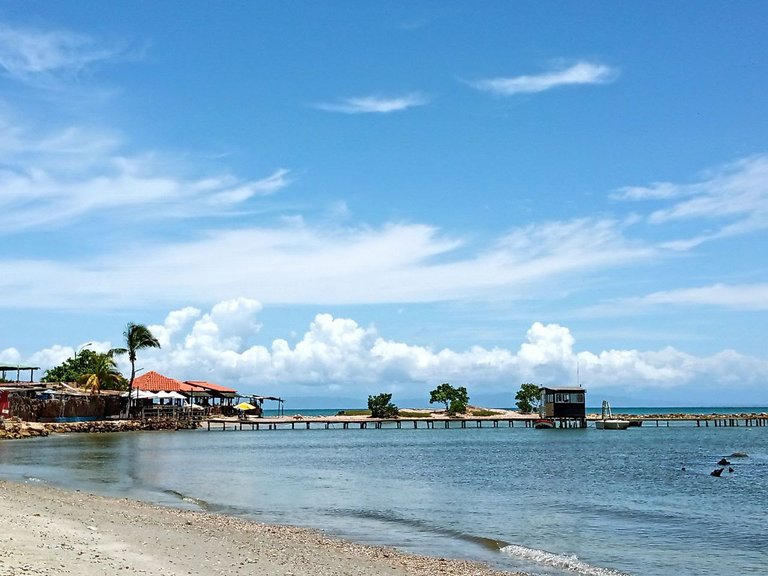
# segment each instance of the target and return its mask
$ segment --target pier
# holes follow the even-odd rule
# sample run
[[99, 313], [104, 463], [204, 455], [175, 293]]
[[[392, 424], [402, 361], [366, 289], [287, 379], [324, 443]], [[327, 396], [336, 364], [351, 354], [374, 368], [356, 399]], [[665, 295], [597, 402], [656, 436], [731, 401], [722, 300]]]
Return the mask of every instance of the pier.
[[413, 418], [379, 419], [367, 417], [352, 418], [346, 417], [313, 417], [299, 418], [287, 417], [280, 418], [237, 419], [217, 418], [207, 419], [203, 423], [210, 430], [240, 430], [247, 429], [254, 430], [301, 429], [380, 429], [385, 428], [398, 429], [473, 428], [526, 427], [533, 427], [534, 417], [512, 418], [469, 417], [465, 418]]
[[[341, 429], [424, 429], [513, 428], [532, 428], [537, 416], [499, 417], [476, 417], [450, 418], [446, 417], [379, 419], [367, 417], [348, 417], [331, 416], [327, 417], [296, 417], [236, 419], [228, 418], [212, 418], [201, 421], [207, 430], [282, 430]], [[637, 426], [654, 427], [693, 426], [698, 427], [768, 427], [768, 414], [752, 414], [750, 415], [708, 415], [629, 417]], [[556, 428], [581, 428], [579, 420], [557, 419]], [[591, 426], [597, 418], [587, 417], [587, 427]]]

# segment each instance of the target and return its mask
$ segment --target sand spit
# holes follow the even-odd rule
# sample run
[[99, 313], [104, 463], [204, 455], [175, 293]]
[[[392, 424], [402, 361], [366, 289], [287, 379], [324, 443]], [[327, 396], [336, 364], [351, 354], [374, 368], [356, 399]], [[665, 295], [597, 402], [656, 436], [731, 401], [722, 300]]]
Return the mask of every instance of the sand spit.
[[387, 548], [365, 546], [331, 538], [317, 532], [299, 528], [265, 525], [231, 517], [161, 507], [132, 500], [107, 498], [81, 492], [64, 491], [41, 484], [0, 483], [0, 576], [67, 574], [83, 576], [134, 574], [165, 576], [261, 575], [266, 576], [434, 576], [503, 576], [512, 573], [495, 571], [481, 564], [464, 561], [413, 556]]

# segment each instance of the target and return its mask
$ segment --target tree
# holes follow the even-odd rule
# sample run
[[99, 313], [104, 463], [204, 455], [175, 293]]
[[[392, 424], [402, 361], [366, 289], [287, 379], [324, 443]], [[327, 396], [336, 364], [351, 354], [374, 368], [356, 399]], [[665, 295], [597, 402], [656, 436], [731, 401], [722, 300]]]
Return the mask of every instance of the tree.
[[111, 353], [103, 354], [99, 354], [95, 361], [92, 372], [81, 375], [78, 381], [82, 384], [85, 389], [89, 389], [98, 394], [101, 389], [124, 389], [127, 385], [126, 380], [118, 370], [116, 363]]
[[[115, 350], [104, 353], [96, 352], [92, 350], [84, 349], [54, 368], [48, 369], [40, 381], [45, 382], [64, 382], [81, 383], [85, 382], [84, 376], [87, 375], [103, 373], [103, 366], [114, 363], [113, 357]], [[99, 381], [99, 389], [115, 389], [122, 390], [127, 388], [127, 382], [120, 374], [120, 378], [106, 378]]]
[[161, 348], [160, 343], [146, 326], [140, 324], [128, 323], [123, 334], [124, 335], [126, 347], [122, 349], [115, 349], [115, 354], [123, 354], [127, 353], [131, 366], [131, 374], [128, 386], [129, 394], [129, 405], [136, 373], [135, 364], [137, 356], [137, 351], [149, 348]]
[[538, 410], [540, 402], [540, 389], [538, 385], [531, 383], [522, 383], [515, 397], [516, 404], [520, 411], [524, 413], [531, 413]]
[[469, 396], [465, 387], [461, 387], [455, 388], [448, 383], [443, 383], [430, 392], [430, 404], [437, 402], [445, 403], [447, 414], [454, 414], [467, 412], [466, 411], [469, 400]]
[[371, 416], [375, 418], [396, 418], [399, 413], [398, 407], [391, 402], [392, 394], [383, 393], [376, 396], [369, 395], [368, 400], [368, 407], [371, 411]]

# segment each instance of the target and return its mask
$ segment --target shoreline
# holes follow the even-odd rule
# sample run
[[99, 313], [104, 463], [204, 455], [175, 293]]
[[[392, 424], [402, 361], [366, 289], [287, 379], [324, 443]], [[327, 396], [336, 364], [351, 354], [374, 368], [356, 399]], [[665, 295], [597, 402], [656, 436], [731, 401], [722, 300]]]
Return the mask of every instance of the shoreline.
[[103, 574], [202, 575], [327, 576], [431, 576], [435, 574], [450, 576], [524, 576], [518, 573], [497, 570], [479, 562], [412, 555], [392, 548], [364, 545], [328, 536], [319, 531], [289, 526], [269, 525], [241, 518], [155, 505], [141, 501], [106, 497], [87, 492], [65, 490], [46, 484], [20, 483], [0, 480], [0, 575], [77, 574], [83, 576], [99, 576]]

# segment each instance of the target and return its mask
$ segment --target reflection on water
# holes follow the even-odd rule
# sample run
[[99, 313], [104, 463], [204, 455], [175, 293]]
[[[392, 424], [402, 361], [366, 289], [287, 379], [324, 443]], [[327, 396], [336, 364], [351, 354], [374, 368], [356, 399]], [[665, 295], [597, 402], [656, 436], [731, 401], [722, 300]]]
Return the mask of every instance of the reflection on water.
[[[648, 428], [619, 432], [588, 430], [538, 431], [524, 428], [406, 430], [194, 431], [55, 436], [32, 440], [0, 443], [0, 475], [17, 480], [32, 477], [63, 486], [254, 518], [264, 521], [310, 526], [364, 542], [396, 545], [418, 553], [489, 560], [501, 566], [544, 574], [719, 574], [723, 564], [736, 574], [762, 574], [768, 541], [764, 527], [765, 508], [768, 503], [768, 428]], [[741, 449], [751, 456], [733, 462], [735, 472], [716, 479], [708, 475], [719, 458]]]

